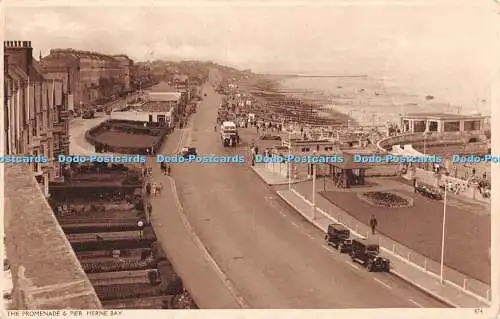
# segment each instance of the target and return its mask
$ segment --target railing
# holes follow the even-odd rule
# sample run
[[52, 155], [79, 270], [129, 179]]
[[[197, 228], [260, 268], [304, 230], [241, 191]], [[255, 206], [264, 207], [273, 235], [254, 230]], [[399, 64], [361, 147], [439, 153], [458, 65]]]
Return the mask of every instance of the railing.
[[[440, 278], [440, 262], [431, 259], [389, 238], [379, 238], [381, 250], [438, 279]], [[490, 285], [459, 272], [445, 265], [443, 273], [444, 281], [466, 293], [473, 296], [482, 301], [489, 304], [491, 303], [491, 289]], [[317, 211], [321, 213], [326, 217], [336, 223], [340, 223], [352, 230], [354, 234], [363, 237], [369, 237], [368, 227], [357, 220], [353, 217], [334, 213], [332, 208], [324, 210], [317, 207]], [[307, 195], [303, 195], [292, 188], [293, 192], [307, 202], [311, 203], [311, 198]]]

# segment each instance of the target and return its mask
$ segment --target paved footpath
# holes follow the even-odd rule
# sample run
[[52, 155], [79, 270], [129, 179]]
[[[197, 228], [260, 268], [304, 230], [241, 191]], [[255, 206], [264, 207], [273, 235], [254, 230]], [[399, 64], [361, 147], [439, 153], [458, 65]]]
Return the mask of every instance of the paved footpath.
[[[429, 272], [419, 268], [409, 262], [403, 257], [394, 255], [391, 250], [395, 248], [389, 248], [383, 247], [381, 255], [391, 260], [391, 272], [395, 275], [412, 284], [432, 295], [436, 298], [454, 307], [461, 308], [466, 308], [489, 307], [489, 303], [474, 295], [465, 292], [451, 283], [446, 282], [442, 285], [437, 277]], [[277, 194], [307, 220], [325, 233], [329, 224], [338, 222], [343, 224], [350, 228], [353, 234], [362, 237], [371, 236], [369, 227], [351, 217], [348, 213], [344, 212], [317, 193], [317, 204], [316, 209], [313, 209], [312, 204], [307, 197], [302, 195], [294, 189], [289, 190], [278, 190]], [[259, 176], [270, 185], [282, 185], [282, 177], [267, 170], [254, 170]], [[380, 242], [388, 242], [390, 240], [380, 235], [375, 235]]]
[[[230, 309], [245, 308], [245, 304], [240, 301], [231, 284], [215, 263], [191, 227], [184, 214], [183, 209], [177, 195], [174, 179], [169, 176], [161, 175], [159, 164], [155, 163], [153, 158], [149, 158], [149, 162], [153, 169], [153, 182], [160, 182], [163, 186], [162, 193], [155, 198], [151, 198], [152, 210], [152, 216], [151, 221], [159, 242], [160, 242], [175, 270], [183, 280], [184, 285], [188, 290], [197, 304], [202, 309]], [[189, 134], [189, 128], [175, 131], [169, 135], [162, 149], [162, 154], [172, 154], [176, 152]], [[171, 173], [175, 176], [175, 170]]]

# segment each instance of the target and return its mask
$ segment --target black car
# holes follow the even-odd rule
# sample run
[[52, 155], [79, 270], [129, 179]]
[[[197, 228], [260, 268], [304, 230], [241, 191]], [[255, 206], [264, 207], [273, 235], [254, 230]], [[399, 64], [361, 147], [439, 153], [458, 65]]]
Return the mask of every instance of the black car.
[[328, 245], [334, 247], [340, 252], [349, 252], [351, 249], [352, 241], [349, 239], [350, 235], [350, 230], [340, 224], [329, 224], [327, 232], [325, 236], [325, 240], [326, 240]]
[[371, 272], [377, 270], [388, 272], [390, 271], [390, 260], [379, 256], [380, 248], [378, 243], [373, 242], [368, 239], [353, 239], [352, 242], [350, 255], [353, 262], [359, 262]]
[[94, 112], [90, 110], [87, 110], [83, 112], [82, 117], [84, 119], [92, 119], [96, 116], [94, 116]]
[[190, 154], [191, 155], [197, 156], [197, 153], [196, 148], [192, 147], [184, 147], [181, 151], [181, 156], [183, 156], [185, 158], [189, 158]]

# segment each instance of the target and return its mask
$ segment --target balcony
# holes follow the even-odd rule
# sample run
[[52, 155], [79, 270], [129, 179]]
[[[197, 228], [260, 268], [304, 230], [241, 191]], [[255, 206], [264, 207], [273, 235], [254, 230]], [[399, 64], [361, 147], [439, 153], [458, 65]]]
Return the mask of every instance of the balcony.
[[6, 251], [11, 265], [14, 290], [12, 309], [20, 310], [29, 309], [101, 309], [102, 305], [81, 266], [55, 217], [31, 171], [29, 165], [5, 165], [5, 179], [7, 186], [5, 192], [5, 213], [4, 217], [5, 225]]

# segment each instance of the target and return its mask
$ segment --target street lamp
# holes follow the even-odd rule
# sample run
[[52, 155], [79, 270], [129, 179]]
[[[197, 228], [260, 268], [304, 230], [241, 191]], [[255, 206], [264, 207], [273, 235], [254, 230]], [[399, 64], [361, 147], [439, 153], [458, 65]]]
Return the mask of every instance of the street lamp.
[[444, 276], [443, 278], [444, 272], [444, 261], [445, 241], [445, 230], [446, 218], [447, 198], [447, 190], [451, 183], [447, 182], [445, 183], [444, 198], [443, 214], [442, 231], [441, 255], [440, 272], [440, 281], [442, 285], [444, 282]]
[[[315, 219], [316, 207], [316, 164], [314, 163], [310, 164], [312, 165], [312, 218]], [[315, 154], [316, 152], [314, 151], [313, 153]]]
[[291, 130], [289, 127], [288, 134], [288, 186], [290, 192], [291, 190], [291, 162], [290, 157], [291, 159]]

